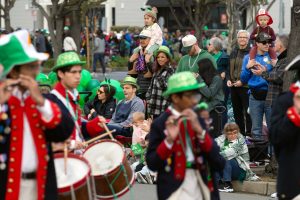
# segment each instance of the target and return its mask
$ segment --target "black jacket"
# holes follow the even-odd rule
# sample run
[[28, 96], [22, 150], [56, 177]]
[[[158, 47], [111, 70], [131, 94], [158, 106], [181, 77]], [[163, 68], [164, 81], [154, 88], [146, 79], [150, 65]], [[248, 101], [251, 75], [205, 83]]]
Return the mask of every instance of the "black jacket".
[[108, 99], [107, 101], [103, 103], [99, 100], [97, 96], [96, 95], [95, 99], [90, 101], [85, 104], [84, 108], [84, 112], [87, 117], [91, 110], [91, 109], [95, 109], [95, 111], [89, 119], [90, 120], [94, 118], [99, 115], [102, 116], [107, 119], [111, 119], [116, 107], [116, 100], [112, 98]]
[[295, 126], [292, 121], [288, 118], [286, 113], [289, 108], [293, 106], [293, 98], [294, 94], [292, 92], [288, 92], [280, 95], [275, 103], [272, 108], [271, 124], [269, 136], [271, 142], [274, 146], [275, 154], [277, 158], [279, 166], [278, 170], [277, 185], [277, 191], [279, 199], [292, 199], [296, 196], [300, 194], [300, 131], [300, 127]]
[[248, 54], [251, 48], [250, 49], [249, 43], [245, 49], [240, 49], [238, 45], [233, 49], [230, 55], [229, 71], [229, 75], [228, 79], [232, 81], [235, 81], [240, 80], [240, 76], [242, 69], [242, 65], [244, 56]]
[[[158, 146], [162, 143], [165, 138], [165, 132], [164, 134], [165, 127], [165, 123], [169, 116], [170, 116], [170, 112], [166, 111], [167, 112], [162, 113], [159, 117], [155, 119], [151, 126], [151, 129], [149, 134], [150, 138], [149, 140], [149, 144], [146, 156], [146, 161], [149, 168], [150, 169], [158, 172], [157, 181], [157, 191], [159, 200], [164, 200], [168, 198], [171, 194], [179, 188], [183, 181], [176, 179], [174, 172], [175, 166], [174, 159], [176, 155], [173, 151], [171, 158], [172, 160], [170, 173], [165, 170], [166, 164], [166, 160], [162, 160], [159, 156], [157, 152]], [[217, 144], [213, 141], [212, 148], [209, 153], [200, 153], [204, 158], [204, 163], [201, 168], [200, 173], [205, 184], [207, 184], [207, 168], [203, 166], [209, 165], [210, 169], [210, 174], [212, 174], [213, 185], [214, 189], [211, 193], [211, 200], [219, 200], [219, 195], [218, 188], [216, 180], [214, 176], [216, 171], [221, 171], [225, 165], [225, 161], [223, 157], [219, 153], [219, 148]], [[203, 127], [205, 126], [201, 123]]]

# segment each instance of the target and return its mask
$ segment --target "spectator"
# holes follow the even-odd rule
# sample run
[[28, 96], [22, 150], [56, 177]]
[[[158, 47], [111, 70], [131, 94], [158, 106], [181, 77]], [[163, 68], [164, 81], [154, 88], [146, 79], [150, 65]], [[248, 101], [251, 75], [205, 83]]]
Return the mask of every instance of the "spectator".
[[249, 53], [250, 49], [249, 43], [249, 39], [250, 35], [246, 30], [240, 30], [237, 34], [237, 44], [233, 50], [230, 55], [230, 60], [229, 79], [227, 82], [227, 86], [231, 88], [231, 99], [234, 116], [235, 121], [239, 127], [242, 135], [251, 135], [251, 120], [250, 116], [247, 112], [249, 105], [248, 85], [241, 82], [240, 77], [242, 69], [243, 59], [245, 55]]
[[210, 59], [205, 58], [207, 59], [200, 60], [198, 63], [199, 71], [199, 75], [198, 80], [199, 78], [200, 83], [204, 83], [204, 87], [200, 88], [200, 92], [203, 97], [203, 99], [202, 100], [208, 104], [208, 110], [213, 121], [212, 120], [212, 125], [214, 128], [210, 133], [213, 138], [214, 138], [218, 137], [221, 133], [223, 125], [221, 125], [227, 121], [221, 122], [220, 118], [221, 120], [225, 119], [224, 115], [227, 115], [226, 110], [226, 108], [222, 105], [224, 105], [224, 101], [223, 84], [222, 79], [213, 65], [213, 64]]
[[98, 89], [96, 97], [92, 100], [86, 103], [84, 107], [84, 112], [88, 119], [89, 120], [93, 119], [98, 116], [102, 116], [106, 119], [111, 119], [116, 107], [116, 102], [114, 98], [113, 97], [115, 93], [115, 88], [110, 85], [106, 84], [99, 87], [101, 88]]
[[38, 30], [34, 33], [36, 33], [35, 44], [36, 50], [39, 52], [44, 52], [42, 53], [46, 52], [46, 43], [45, 38], [41, 32], [41, 30]]
[[259, 179], [255, 175], [251, 170], [249, 166], [249, 160], [250, 158], [247, 145], [243, 136], [240, 132], [238, 125], [234, 123], [227, 123], [224, 128], [224, 134], [215, 139], [215, 140], [220, 148], [220, 153], [226, 160], [226, 164], [224, 169], [222, 173], [218, 173], [219, 183], [219, 191], [228, 192], [234, 192], [231, 181], [234, 180], [238, 180], [242, 181], [246, 179], [247, 181], [248, 179], [252, 180]]
[[77, 51], [77, 47], [75, 42], [73, 38], [71, 37], [71, 33], [68, 27], [64, 27], [64, 36], [63, 45], [63, 49], [65, 52], [70, 51], [75, 51], [75, 52]]
[[161, 46], [155, 54], [154, 53], [156, 67], [154, 67], [154, 73], [148, 91], [146, 95], [147, 103], [147, 114], [153, 119], [154, 119], [160, 115], [161, 113], [165, 111], [170, 102], [162, 96], [162, 94], [167, 88], [167, 81], [170, 76], [174, 73], [174, 69], [173, 68], [170, 64], [171, 59], [171, 55], [168, 47], [164, 46]]
[[222, 42], [220, 38], [216, 37], [215, 37], [210, 40], [208, 48], [208, 52], [211, 53], [215, 60], [217, 64], [217, 70], [223, 80], [223, 91], [225, 96], [224, 101], [224, 105], [227, 106], [227, 102], [230, 92], [229, 88], [227, 86], [227, 78], [225, 77], [228, 77], [229, 60], [229, 56], [223, 50]]
[[106, 75], [106, 66], [104, 56], [105, 58], [104, 52], [105, 54], [105, 41], [103, 33], [101, 30], [97, 30], [95, 34], [94, 44], [93, 55], [93, 75], [95, 75], [96, 71], [96, 67], [98, 59], [100, 63], [102, 68], [102, 72], [105, 77]]
[[300, 73], [299, 54], [286, 68], [285, 70], [297, 70], [296, 77], [297, 82], [291, 85], [290, 91], [286, 92], [279, 96], [274, 104], [272, 109], [271, 124], [269, 135], [270, 140], [274, 147], [275, 155], [278, 161], [277, 192], [277, 197], [281, 200], [299, 199], [300, 195], [300, 189], [299, 185], [300, 175], [299, 169], [300, 165], [300, 139], [299, 135], [300, 131], [300, 89]]
[[214, 67], [217, 68], [216, 62], [215, 61], [213, 57], [206, 51], [202, 49], [198, 46], [198, 43], [196, 37], [192, 35], [186, 35], [182, 40], [183, 47], [182, 51], [186, 52], [188, 54], [181, 57], [181, 58], [178, 64], [178, 66], [176, 70], [176, 73], [184, 71], [189, 71], [193, 73], [197, 79], [199, 77], [198, 70], [199, 72], [199, 68], [197, 65], [198, 61], [199, 61], [206, 58], [211, 60], [211, 63], [212, 61]]
[[122, 135], [127, 137], [131, 137], [132, 133], [130, 129], [132, 122], [132, 117], [133, 113], [138, 112], [144, 112], [145, 108], [143, 102], [140, 98], [136, 96], [136, 93], [139, 88], [139, 87], [136, 82], [136, 79], [132, 77], [128, 76], [126, 76], [122, 84], [123, 89], [125, 97], [126, 98], [119, 103], [118, 104], [110, 122], [107, 125], [110, 130], [116, 129], [116, 131], [113, 135]]
[[120, 55], [123, 57], [128, 57], [130, 53], [130, 46], [131, 46], [130, 42], [129, 42], [125, 39], [125, 35], [123, 35], [120, 42]]
[[262, 71], [271, 71], [272, 67], [271, 63], [271, 59], [268, 53], [269, 47], [272, 41], [270, 36], [264, 32], [258, 34], [256, 38], [257, 52], [255, 60], [249, 60], [249, 54], [244, 57], [241, 75], [241, 80], [243, 84], [248, 84], [250, 90], [249, 105], [250, 114], [252, 122], [252, 135], [254, 139], [262, 139], [262, 133], [263, 117], [265, 114], [266, 122], [269, 129], [270, 123], [271, 107], [266, 105], [265, 101], [267, 93], [268, 87], [268, 82], [264, 79], [261, 76]]
[[266, 99], [266, 104], [271, 107], [272, 107], [273, 104], [275, 100], [282, 91], [283, 85], [284, 68], [286, 67], [288, 63], [287, 56], [287, 50], [289, 39], [287, 35], [282, 35], [278, 36], [275, 42], [275, 50], [279, 55], [278, 54], [278, 59], [276, 64], [269, 73], [265, 71], [262, 75], [262, 77], [266, 79], [269, 83], [268, 87], [268, 91]]
[[[137, 59], [132, 61], [130, 59], [129, 64], [129, 69], [128, 75], [133, 75], [130, 71], [137, 71], [137, 83], [140, 87], [139, 94], [138, 96], [142, 99], [144, 100], [146, 94], [151, 82], [152, 76], [152, 74], [150, 78], [144, 76], [147, 71], [148, 71], [146, 65], [145, 56], [144, 54], [149, 43], [151, 39], [151, 35], [150, 31], [146, 30], [143, 30], [139, 35], [140, 41], [140, 45], [142, 49], [138, 52], [138, 57]], [[151, 65], [153, 65], [153, 61], [151, 61]], [[150, 69], [153, 67], [151, 66], [152, 67], [147, 67]], [[149, 62], [148, 65], [150, 64]], [[131, 70], [130, 69], [134, 69], [132, 70]]]

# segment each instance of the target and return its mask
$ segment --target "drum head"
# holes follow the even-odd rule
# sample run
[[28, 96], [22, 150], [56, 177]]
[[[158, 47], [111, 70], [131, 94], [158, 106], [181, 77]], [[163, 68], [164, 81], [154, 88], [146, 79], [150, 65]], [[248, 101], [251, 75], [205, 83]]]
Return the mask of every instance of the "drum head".
[[65, 188], [80, 182], [87, 177], [90, 171], [90, 168], [88, 164], [83, 160], [73, 155], [72, 157], [68, 157], [67, 162], [67, 173], [65, 174], [64, 168], [65, 170], [64, 159], [63, 157], [56, 157], [54, 160], [58, 188]]
[[94, 176], [105, 175], [119, 166], [120, 166], [123, 161], [124, 157], [124, 152], [122, 147], [119, 143], [110, 141], [101, 141], [101, 142], [93, 144], [85, 150], [84, 154], [83, 155], [89, 162], [91, 166], [92, 170], [92, 176]]

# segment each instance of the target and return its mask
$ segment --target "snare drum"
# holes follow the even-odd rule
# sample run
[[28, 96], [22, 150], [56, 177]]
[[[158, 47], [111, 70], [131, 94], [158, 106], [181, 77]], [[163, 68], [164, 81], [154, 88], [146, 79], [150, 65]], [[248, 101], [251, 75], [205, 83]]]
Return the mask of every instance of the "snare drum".
[[79, 200], [83, 199], [92, 200], [93, 198], [92, 192], [93, 186], [91, 177], [91, 169], [89, 163], [83, 158], [73, 154], [69, 154], [67, 160], [67, 172], [65, 175], [64, 155], [61, 153], [54, 155], [54, 160], [56, 175], [58, 190], [59, 200]]
[[85, 158], [89, 161], [92, 169], [92, 175], [94, 179], [96, 191], [96, 199], [112, 199], [116, 197], [119, 197], [127, 192], [131, 188], [134, 181], [134, 177], [133, 172], [126, 158], [125, 154], [125, 150], [123, 146], [119, 142], [110, 140], [103, 140], [92, 144], [84, 151], [83, 156]]

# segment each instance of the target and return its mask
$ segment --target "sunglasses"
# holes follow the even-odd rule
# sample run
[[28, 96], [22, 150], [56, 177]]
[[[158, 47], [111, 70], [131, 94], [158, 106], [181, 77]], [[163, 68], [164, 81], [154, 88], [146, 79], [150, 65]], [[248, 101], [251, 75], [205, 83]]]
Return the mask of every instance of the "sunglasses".
[[148, 38], [149, 37], [143, 36], [139, 36], [140, 41], [141, 40], [144, 40]]
[[273, 43], [271, 42], [273, 41], [271, 41], [265, 41], [261, 42], [257, 42], [262, 44], [264, 45]]
[[105, 92], [98, 90], [97, 93], [101, 94], [105, 93]]

